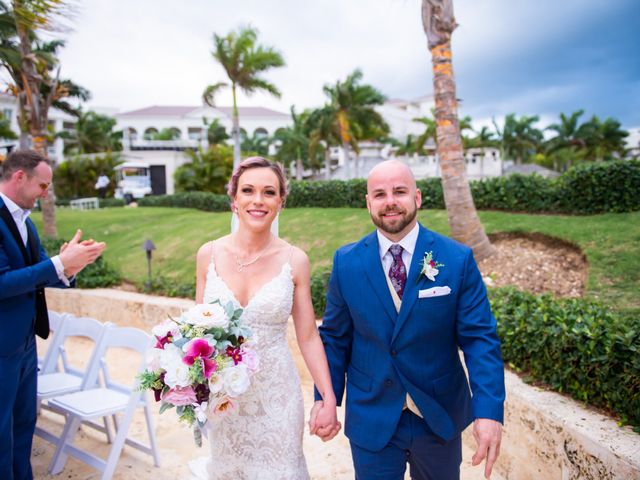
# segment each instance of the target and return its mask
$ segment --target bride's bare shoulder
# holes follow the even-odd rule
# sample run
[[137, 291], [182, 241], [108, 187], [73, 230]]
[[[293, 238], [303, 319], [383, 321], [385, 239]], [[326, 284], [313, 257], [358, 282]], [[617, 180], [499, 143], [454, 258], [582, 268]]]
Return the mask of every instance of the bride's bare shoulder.
[[220, 248], [220, 246], [224, 246], [228, 241], [229, 235], [213, 240], [209, 241], [203, 244], [198, 250], [196, 259], [198, 263], [205, 262], [209, 262], [211, 258], [213, 251], [214, 245], [216, 245], [216, 248]]

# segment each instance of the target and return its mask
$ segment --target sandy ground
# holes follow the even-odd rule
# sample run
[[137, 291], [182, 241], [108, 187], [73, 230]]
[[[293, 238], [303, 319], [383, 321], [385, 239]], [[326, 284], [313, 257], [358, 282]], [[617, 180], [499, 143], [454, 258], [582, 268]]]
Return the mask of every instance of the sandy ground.
[[[122, 451], [114, 479], [190, 479], [187, 464], [192, 459], [208, 454], [206, 440], [201, 449], [194, 445], [191, 429], [178, 422], [172, 410], [159, 415], [157, 404], [153, 403], [155, 430], [160, 452], [161, 467], [154, 467], [152, 457], [127, 446]], [[305, 432], [304, 439], [304, 449], [311, 477], [315, 480], [345, 480], [354, 478], [348, 439], [341, 433], [332, 441], [325, 443]], [[36, 436], [34, 440], [32, 459], [34, 477], [38, 479], [100, 479], [100, 472], [71, 457], [60, 475], [53, 477], [46, 472], [54, 452], [52, 445]], [[107, 361], [113, 378], [119, 381], [130, 382], [132, 372], [139, 364], [140, 359], [128, 352], [112, 352]], [[82, 427], [75, 443], [106, 459], [109, 449], [105, 435], [87, 427]], [[73, 365], [80, 365], [90, 356], [91, 342], [78, 339], [66, 344]], [[63, 426], [62, 416], [43, 410], [38, 420], [38, 425], [48, 430], [59, 434]], [[470, 466], [471, 449], [463, 448], [462, 480], [483, 479], [482, 468]], [[139, 408], [129, 435], [146, 443], [147, 439], [144, 416]], [[312, 383], [305, 368], [301, 377], [304, 391], [305, 410], [309, 412], [312, 401]], [[299, 369], [301, 360], [296, 348], [292, 345]], [[43, 341], [39, 346], [40, 353], [47, 348]], [[344, 411], [340, 408], [339, 415], [344, 423]], [[495, 474], [491, 477], [500, 480], [499, 476]]]

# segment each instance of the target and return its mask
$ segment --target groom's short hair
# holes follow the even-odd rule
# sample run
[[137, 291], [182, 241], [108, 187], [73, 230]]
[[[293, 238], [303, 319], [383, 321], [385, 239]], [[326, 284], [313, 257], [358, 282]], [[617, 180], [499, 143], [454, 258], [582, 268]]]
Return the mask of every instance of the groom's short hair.
[[11, 152], [2, 163], [1, 176], [0, 181], [5, 182], [10, 179], [14, 172], [21, 170], [25, 172], [30, 177], [32, 176], [35, 168], [42, 162], [49, 164], [49, 160], [34, 150], [23, 149], [19, 149]]
[[284, 206], [288, 192], [288, 185], [284, 169], [280, 163], [274, 162], [259, 156], [252, 157], [249, 157], [244, 160], [237, 166], [230, 179], [227, 188], [227, 193], [232, 202], [237, 193], [240, 176], [246, 171], [255, 168], [269, 168], [276, 176], [279, 183], [279, 194], [282, 199], [282, 203]]

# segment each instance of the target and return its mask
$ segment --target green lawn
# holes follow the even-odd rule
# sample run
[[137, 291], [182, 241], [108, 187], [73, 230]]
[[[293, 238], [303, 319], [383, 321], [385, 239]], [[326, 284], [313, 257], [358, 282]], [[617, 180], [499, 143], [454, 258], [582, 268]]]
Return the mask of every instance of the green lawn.
[[[59, 235], [65, 238], [72, 236], [76, 227], [83, 228], [85, 239], [90, 237], [107, 242], [108, 247], [104, 257], [119, 268], [126, 278], [134, 282], [140, 282], [146, 277], [146, 259], [141, 247], [148, 237], [157, 245], [153, 262], [154, 271], [179, 282], [192, 283], [195, 270], [195, 254], [199, 246], [206, 241], [228, 233], [230, 221], [229, 213], [211, 213], [188, 209], [162, 208], [113, 208], [93, 211], [56, 210]], [[527, 215], [485, 211], [479, 215], [488, 233], [516, 231], [538, 232], [568, 240], [580, 246], [588, 257], [589, 269], [588, 294], [600, 298], [615, 308], [632, 313], [640, 313], [640, 212], [586, 216]], [[280, 233], [282, 237], [304, 249], [309, 255], [314, 268], [331, 265], [333, 253], [338, 246], [357, 240], [373, 229], [366, 209], [339, 209], [305, 208], [284, 210], [280, 220]], [[419, 212], [419, 219], [426, 226], [445, 235], [450, 233], [445, 210], [429, 210]], [[41, 216], [37, 212], [32, 217], [41, 230]]]

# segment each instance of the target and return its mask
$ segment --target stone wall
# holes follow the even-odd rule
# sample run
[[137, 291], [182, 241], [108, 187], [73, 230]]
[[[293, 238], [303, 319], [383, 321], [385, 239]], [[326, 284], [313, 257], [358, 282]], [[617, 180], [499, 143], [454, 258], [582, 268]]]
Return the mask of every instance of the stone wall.
[[[584, 408], [576, 402], [558, 394], [524, 384], [516, 374], [506, 371], [507, 400], [505, 407], [505, 426], [501, 454], [496, 466], [497, 471], [509, 480], [550, 479], [566, 480], [583, 479], [597, 480], [612, 479], [640, 479], [640, 436], [627, 427], [618, 427], [615, 421], [598, 413]], [[48, 289], [47, 294], [48, 305], [51, 310], [92, 317], [120, 325], [133, 326], [147, 331], [170, 315], [174, 316], [193, 305], [192, 300], [174, 299], [108, 289], [84, 290], [66, 290]], [[309, 377], [296, 345], [292, 324], [290, 324], [289, 340], [303, 378]], [[470, 427], [463, 436], [465, 444], [476, 449]]]

